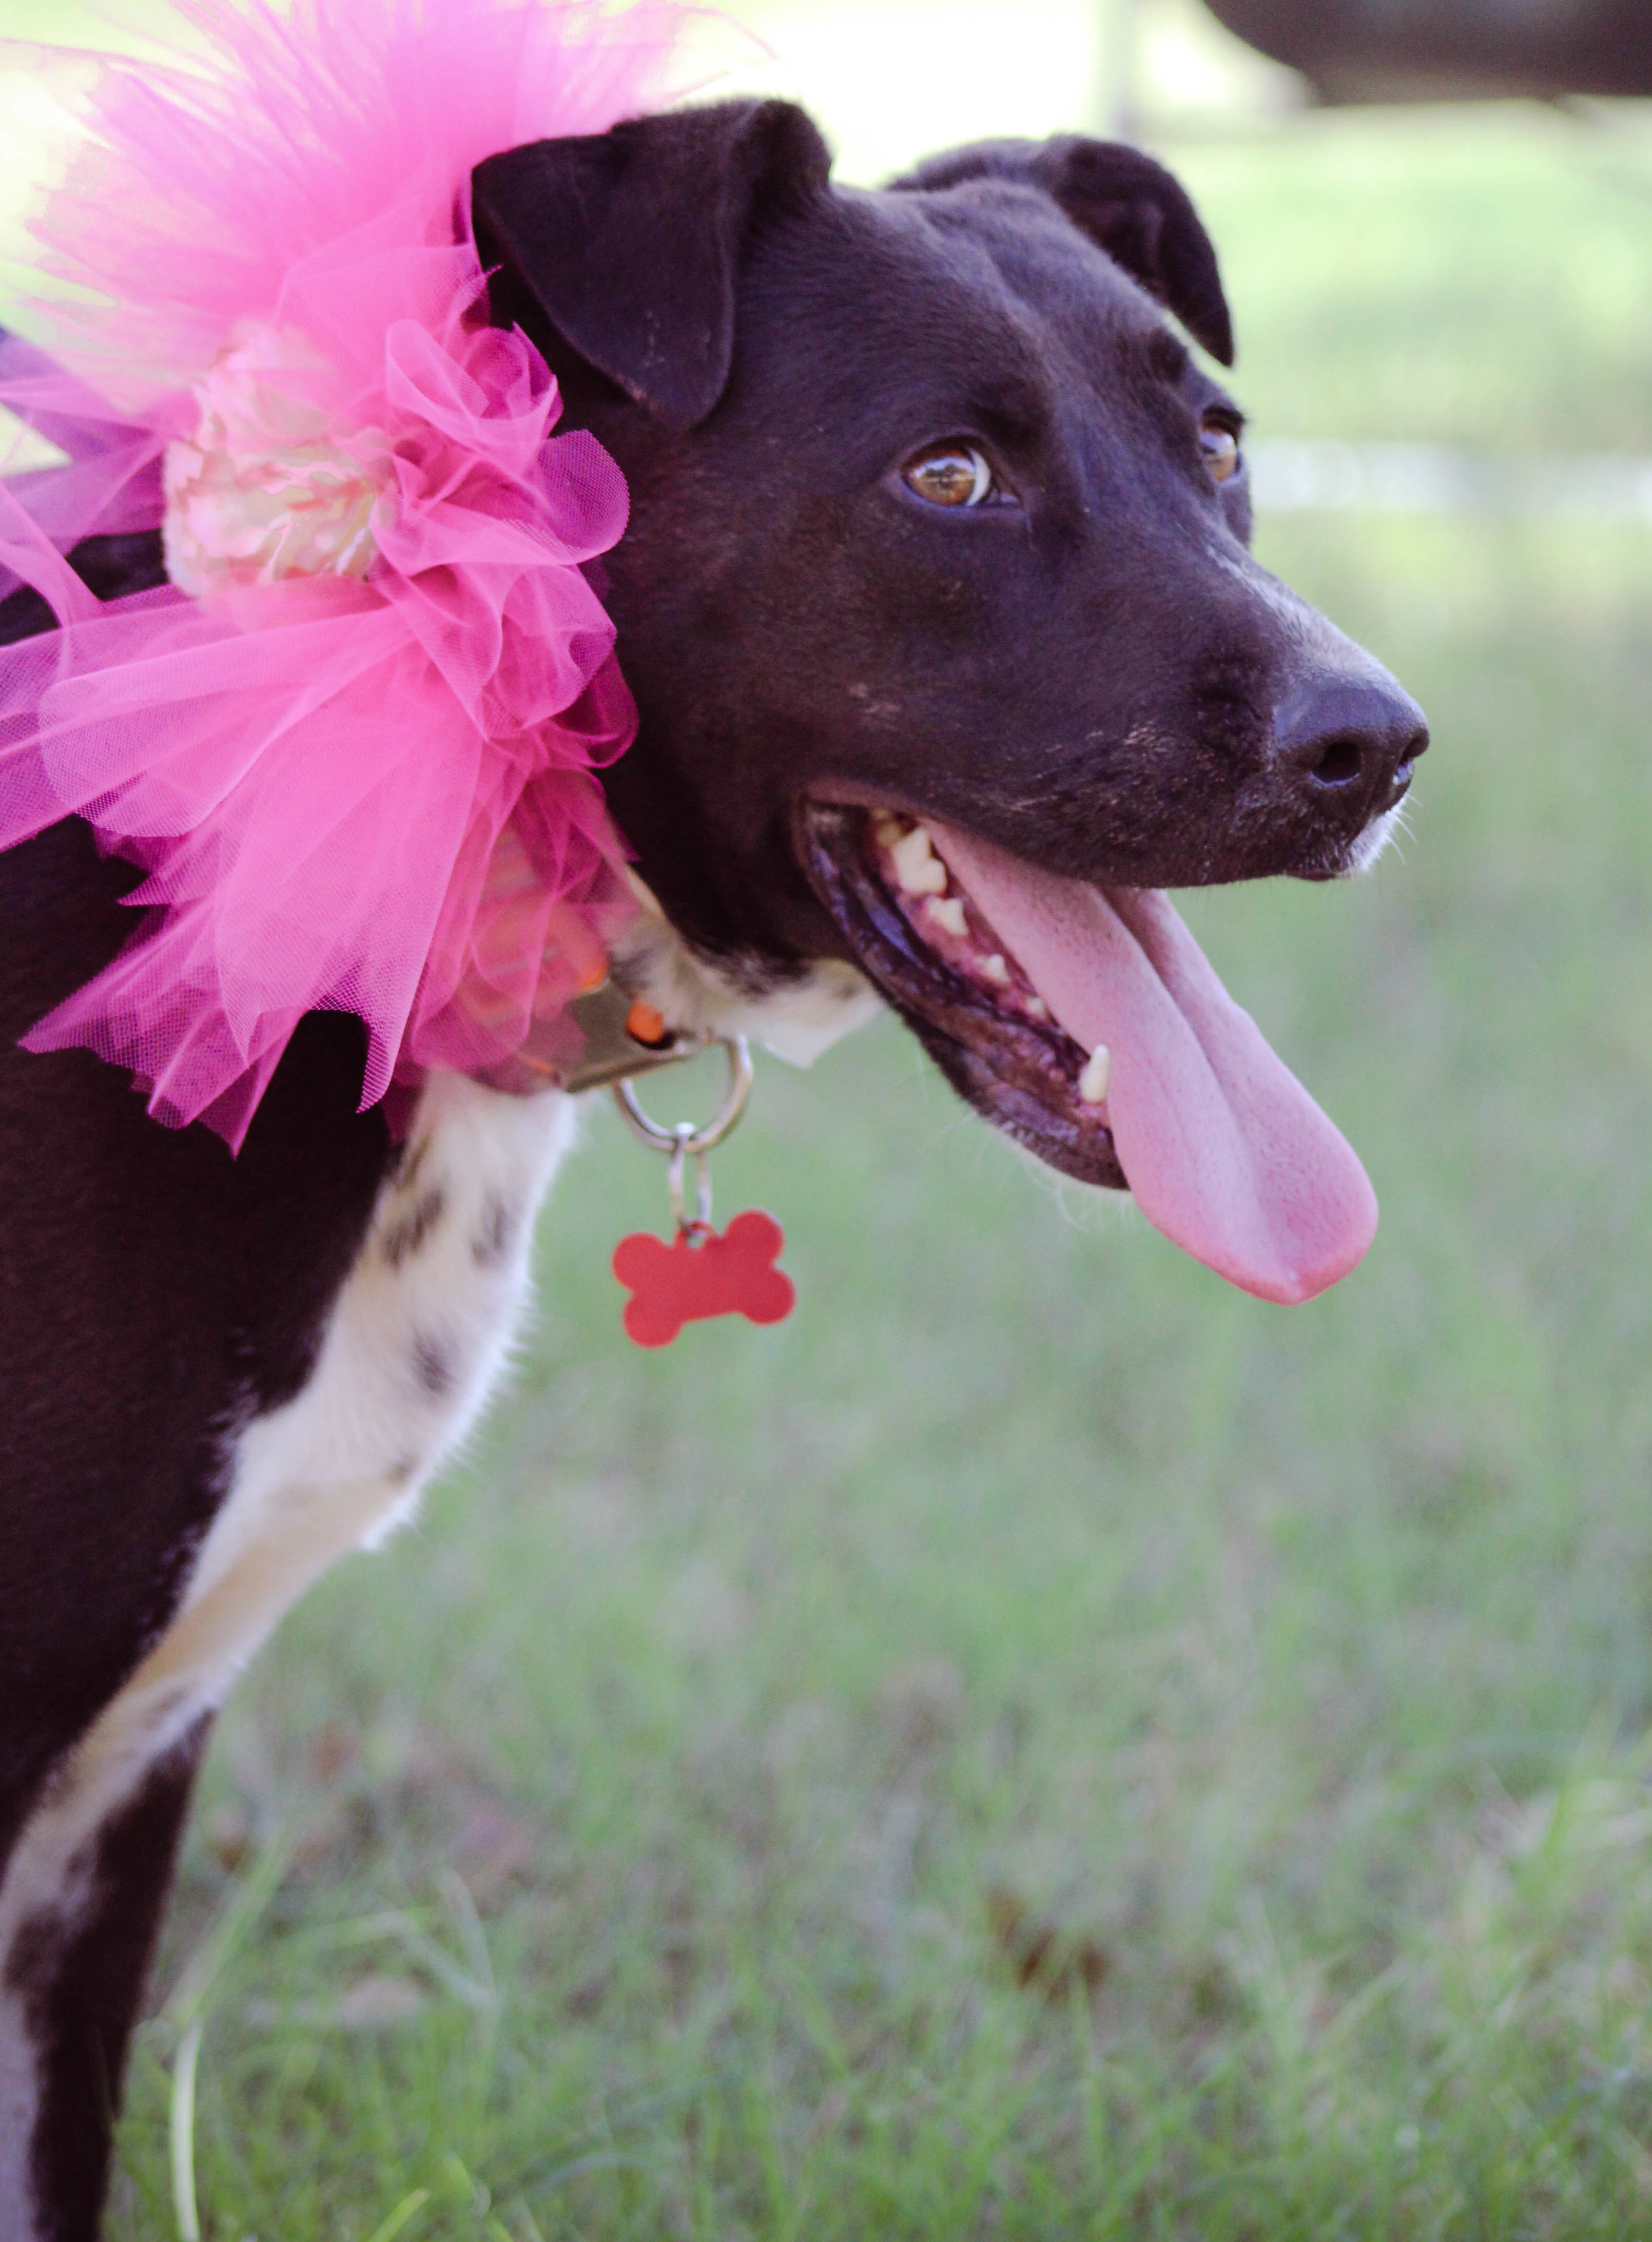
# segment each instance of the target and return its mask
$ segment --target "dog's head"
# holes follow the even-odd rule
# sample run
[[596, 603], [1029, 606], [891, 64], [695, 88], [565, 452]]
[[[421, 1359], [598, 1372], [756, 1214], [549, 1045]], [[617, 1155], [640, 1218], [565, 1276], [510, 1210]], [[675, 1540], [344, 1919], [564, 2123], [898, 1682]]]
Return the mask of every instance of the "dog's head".
[[818, 982], [823, 961], [848, 960], [903, 1014], [962, 1093], [996, 1124], [1069, 1175], [1134, 1190], [1159, 1226], [1253, 1291], [1299, 1299], [1344, 1272], [1368, 1242], [1375, 1206], [1351, 1154], [1235, 1010], [1157, 889], [1275, 875], [1333, 877], [1375, 856], [1427, 739], [1419, 710], [1380, 668], [1253, 560], [1239, 413], [1164, 317], [1167, 308], [1212, 358], [1232, 362], [1232, 332], [1213, 250], [1180, 186], [1138, 151], [1084, 139], [985, 144], [943, 157], [877, 193], [833, 187], [824, 144], [801, 110], [774, 101], [690, 110], [496, 156], [474, 175], [474, 218], [498, 320], [520, 323], [552, 364], [574, 424], [593, 429], [628, 475], [633, 514], [604, 587], [641, 729], [605, 785], [645, 880], [689, 950], [747, 993]]

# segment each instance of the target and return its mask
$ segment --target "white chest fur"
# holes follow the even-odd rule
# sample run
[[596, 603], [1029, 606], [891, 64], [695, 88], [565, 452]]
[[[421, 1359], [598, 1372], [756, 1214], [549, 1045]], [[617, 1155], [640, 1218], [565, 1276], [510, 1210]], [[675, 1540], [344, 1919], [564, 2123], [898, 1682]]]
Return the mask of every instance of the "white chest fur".
[[574, 1103], [554, 1091], [530, 1099], [499, 1095], [459, 1076], [440, 1073], [428, 1082], [398, 1167], [383, 1189], [363, 1248], [335, 1304], [311, 1379], [291, 1403], [248, 1424], [232, 1443], [225, 1498], [202, 1546], [174, 1625], [81, 1745], [77, 1763], [138, 1695], [168, 1707], [150, 1748], [163, 1750], [221, 1695], [285, 1611], [342, 1554], [376, 1541], [407, 1514], [433, 1471], [472, 1423], [496, 1379], [527, 1297], [534, 1216], [574, 1131]]

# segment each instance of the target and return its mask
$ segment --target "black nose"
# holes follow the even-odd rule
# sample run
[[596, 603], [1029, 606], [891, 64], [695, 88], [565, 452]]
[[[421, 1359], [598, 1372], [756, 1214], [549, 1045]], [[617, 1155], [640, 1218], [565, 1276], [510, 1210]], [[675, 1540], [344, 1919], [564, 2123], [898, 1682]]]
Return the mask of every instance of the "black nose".
[[1421, 710], [1393, 680], [1380, 674], [1373, 677], [1329, 676], [1299, 686], [1286, 696], [1275, 713], [1274, 746], [1277, 766], [1293, 774], [1302, 793], [1328, 811], [1343, 811], [1362, 823], [1395, 806], [1409, 787], [1414, 759], [1428, 747], [1428, 730]]

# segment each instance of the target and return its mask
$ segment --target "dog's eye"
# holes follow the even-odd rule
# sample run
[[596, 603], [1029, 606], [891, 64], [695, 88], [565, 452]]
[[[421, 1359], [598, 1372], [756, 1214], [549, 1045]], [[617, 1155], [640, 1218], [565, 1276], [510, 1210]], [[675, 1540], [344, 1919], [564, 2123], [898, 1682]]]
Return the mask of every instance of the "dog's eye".
[[1208, 418], [1200, 426], [1199, 441], [1205, 466], [1212, 480], [1219, 484], [1229, 480], [1238, 470], [1241, 459], [1238, 433], [1230, 424]]
[[934, 505], [949, 507], [977, 506], [999, 494], [996, 480], [990, 464], [977, 447], [962, 443], [950, 443], [923, 452], [908, 462], [903, 471], [903, 480], [916, 494]]

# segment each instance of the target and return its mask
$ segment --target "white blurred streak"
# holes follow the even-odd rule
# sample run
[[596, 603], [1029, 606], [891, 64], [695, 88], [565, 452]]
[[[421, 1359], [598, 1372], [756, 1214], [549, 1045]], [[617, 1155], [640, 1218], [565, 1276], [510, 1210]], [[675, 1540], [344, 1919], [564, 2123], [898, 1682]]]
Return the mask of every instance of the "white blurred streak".
[[874, 184], [927, 155], [976, 138], [1036, 136], [1085, 128], [1102, 70], [1100, 10], [1087, 0], [836, 0], [829, 6], [801, 0], [737, 0], [732, 11], [774, 50], [769, 67], [741, 73], [729, 89], [798, 98], [810, 110], [836, 151], [837, 176], [854, 184]]
[[91, 57], [65, 55], [32, 45], [0, 41], [0, 326], [24, 333], [38, 333], [39, 323], [30, 316], [25, 298], [50, 292], [33, 266], [37, 250], [28, 228], [85, 139], [78, 112], [96, 64]]
[[1254, 441], [1246, 446], [1254, 498], [1260, 513], [1346, 511], [1470, 515], [1571, 514], [1652, 521], [1652, 458], [1630, 453], [1522, 454], [1481, 452], [1420, 442]]
[[802, 99], [836, 150], [838, 177], [853, 183], [873, 185], [928, 155], [977, 138], [1138, 129], [1151, 142], [1165, 131], [1269, 119], [1301, 104], [1300, 80], [1240, 45], [1194, 0], [731, 0], [730, 11], [773, 48], [775, 61], [765, 70], [742, 70], [719, 91], [746, 90]]

